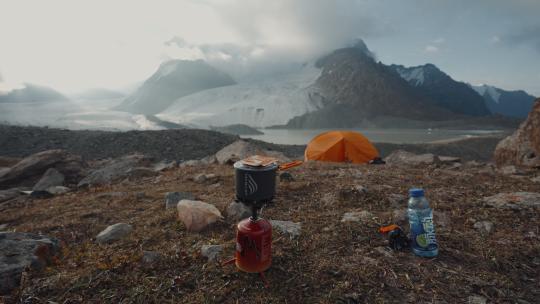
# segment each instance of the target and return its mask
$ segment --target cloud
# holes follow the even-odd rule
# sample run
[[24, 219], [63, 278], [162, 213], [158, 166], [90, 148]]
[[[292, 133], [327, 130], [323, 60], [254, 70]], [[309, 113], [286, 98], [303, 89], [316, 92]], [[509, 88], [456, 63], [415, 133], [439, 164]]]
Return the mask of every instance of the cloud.
[[442, 44], [446, 42], [445, 38], [440, 37], [438, 38], [434, 40], [433, 39], [433, 43], [438, 44]]
[[436, 46], [431, 45], [427, 45], [424, 49], [424, 52], [429, 53], [435, 53], [439, 52], [439, 48]]
[[516, 30], [501, 37], [501, 41], [505, 43], [506, 45], [511, 46], [527, 46], [532, 48], [538, 52], [540, 52], [540, 24], [535, 24], [537, 25], [532, 25]]
[[496, 44], [500, 42], [501, 42], [501, 40], [499, 36], [497, 35], [495, 35], [491, 37], [490, 42]]

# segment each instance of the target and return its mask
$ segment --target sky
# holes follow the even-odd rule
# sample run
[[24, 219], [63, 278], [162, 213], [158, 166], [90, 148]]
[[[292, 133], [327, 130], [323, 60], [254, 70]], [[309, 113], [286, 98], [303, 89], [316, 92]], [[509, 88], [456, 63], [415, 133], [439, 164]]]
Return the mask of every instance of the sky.
[[98, 87], [123, 90], [143, 81], [156, 70], [161, 62], [172, 59], [202, 59], [237, 76], [276, 71], [291, 63], [308, 61], [345, 45], [356, 38], [362, 38], [384, 64], [394, 63], [408, 66], [433, 63], [455, 79], [475, 84], [487, 83], [506, 89], [522, 89], [540, 97], [540, 17], [540, 1], [536, 0], [327, 0], [170, 0], [139, 1], [135, 0], [94, 0], [90, 1], [68, 0], [0, 0], [0, 89], [14, 87], [22, 83], [32, 83], [50, 86], [67, 94]]

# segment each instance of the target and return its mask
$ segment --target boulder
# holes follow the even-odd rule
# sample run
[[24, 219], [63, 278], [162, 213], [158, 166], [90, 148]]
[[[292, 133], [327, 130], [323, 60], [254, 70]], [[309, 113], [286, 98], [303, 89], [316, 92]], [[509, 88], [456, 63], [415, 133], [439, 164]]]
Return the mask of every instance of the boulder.
[[201, 201], [189, 200], [184, 199], [179, 202], [177, 206], [178, 216], [179, 220], [182, 221], [188, 231], [197, 232], [201, 231], [211, 224], [212, 224], [222, 218], [220, 211], [213, 205]]
[[80, 156], [70, 154], [63, 150], [48, 150], [34, 154], [25, 158], [0, 175], [0, 188], [21, 183], [24, 185], [33, 182], [43, 175], [49, 168], [54, 168], [64, 175], [67, 183], [77, 183], [83, 174], [85, 166]]
[[65, 179], [64, 175], [54, 168], [49, 168], [41, 178], [34, 186], [32, 190], [35, 191], [41, 191], [46, 190], [51, 187], [60, 186], [64, 185], [63, 184]]
[[223, 245], [203, 245], [201, 248], [201, 255], [205, 257], [210, 261], [215, 261], [220, 254], [223, 250]]
[[372, 219], [373, 215], [371, 212], [367, 211], [363, 210], [365, 211], [360, 211], [348, 212], [344, 214], [341, 220], [341, 222], [366, 222]]
[[[78, 183], [78, 187], [84, 187], [100, 185], [106, 185], [130, 177], [135, 178], [139, 177], [155, 175], [155, 171], [147, 167], [151, 166], [151, 159], [139, 154], [125, 156], [111, 161], [110, 161], [102, 167], [93, 171]], [[140, 169], [145, 168], [146, 170]]]
[[281, 162], [288, 162], [291, 160], [282, 153], [277, 151], [273, 151], [265, 150], [258, 146], [249, 142], [242, 140], [238, 140], [225, 147], [216, 153], [215, 156], [216, 159], [219, 164], [232, 164], [237, 161], [245, 158], [252, 155], [262, 155], [269, 156], [277, 158]]
[[23, 189], [19, 188], [11, 188], [13, 189], [1, 190], [0, 191], [0, 203], [7, 201], [22, 195], [21, 190]]
[[540, 168], [540, 99], [537, 99], [528, 117], [512, 135], [507, 137], [497, 144], [494, 154], [494, 159], [497, 166], [513, 165], [530, 168]]
[[536, 208], [540, 207], [540, 193], [528, 192], [515, 192], [513, 193], [499, 193], [499, 194], [484, 198], [483, 201], [486, 205], [496, 208], [507, 209], [511, 209], [518, 210], [526, 208]]
[[124, 223], [119, 223], [109, 226], [104, 230], [99, 233], [96, 238], [96, 242], [101, 244], [105, 244], [114, 242], [123, 238], [130, 234], [133, 229], [131, 225]]
[[15, 288], [19, 286], [22, 274], [25, 270], [29, 269], [33, 271], [39, 271], [52, 262], [55, 256], [59, 254], [60, 250], [60, 245], [58, 240], [44, 236], [30, 233], [12, 232], [0, 232], [0, 295], [4, 295], [8, 294]]
[[272, 227], [276, 229], [282, 233], [289, 236], [291, 239], [296, 238], [301, 235], [301, 223], [296, 223], [291, 221], [271, 220], [270, 221]]
[[179, 202], [184, 199], [190, 200], [194, 200], [195, 198], [192, 193], [186, 192], [167, 192], [165, 195], [165, 205], [166, 209], [172, 208], [176, 207]]
[[235, 201], [231, 202], [227, 208], [227, 217], [230, 221], [237, 222], [242, 220], [251, 216], [252, 213], [250, 208], [244, 204], [239, 202]]
[[387, 164], [396, 165], [413, 165], [411, 166], [420, 165], [429, 165], [441, 162], [440, 161], [439, 157], [433, 154], [427, 153], [429, 154], [422, 154], [418, 155], [413, 153], [402, 150], [396, 150], [386, 157], [384, 160]]

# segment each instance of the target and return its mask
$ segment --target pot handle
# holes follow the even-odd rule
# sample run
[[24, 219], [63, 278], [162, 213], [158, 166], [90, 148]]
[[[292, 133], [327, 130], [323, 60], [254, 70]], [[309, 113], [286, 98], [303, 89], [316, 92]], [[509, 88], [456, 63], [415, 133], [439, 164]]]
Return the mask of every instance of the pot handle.
[[304, 161], [297, 160], [295, 161], [291, 161], [293, 162], [286, 163], [279, 165], [279, 166], [278, 170], [282, 171], [285, 170], [298, 166], [304, 163], [302, 162]]

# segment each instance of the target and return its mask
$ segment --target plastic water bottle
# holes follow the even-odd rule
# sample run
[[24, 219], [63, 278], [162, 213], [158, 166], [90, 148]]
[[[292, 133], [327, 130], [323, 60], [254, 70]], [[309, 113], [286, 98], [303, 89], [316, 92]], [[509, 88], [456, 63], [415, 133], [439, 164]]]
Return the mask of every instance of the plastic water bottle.
[[422, 189], [414, 188], [409, 190], [408, 213], [410, 228], [411, 246], [414, 253], [419, 256], [426, 257], [434, 257], [438, 255], [438, 245], [436, 240], [434, 223], [433, 222], [433, 213], [426, 198], [424, 196], [424, 190]]

